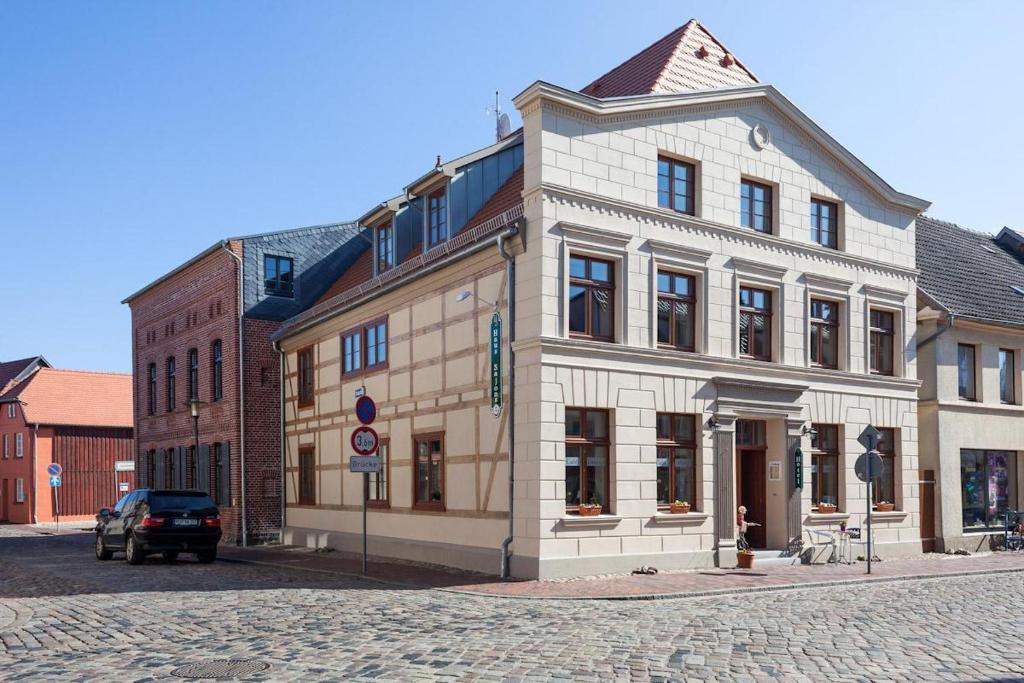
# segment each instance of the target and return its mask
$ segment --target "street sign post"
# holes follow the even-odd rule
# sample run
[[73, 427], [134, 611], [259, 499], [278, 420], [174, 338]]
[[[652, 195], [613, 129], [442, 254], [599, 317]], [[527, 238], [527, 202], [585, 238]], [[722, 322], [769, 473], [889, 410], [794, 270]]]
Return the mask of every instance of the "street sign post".
[[51, 488], [54, 499], [55, 511], [56, 530], [59, 534], [59, 518], [60, 514], [58, 489], [62, 484], [61, 472], [63, 467], [56, 463], [52, 463], [46, 468], [49, 475], [49, 485]]
[[369, 493], [369, 473], [379, 473], [382, 467], [381, 458], [376, 455], [379, 444], [378, 434], [370, 425], [375, 421], [377, 414], [376, 404], [371, 397], [367, 395], [364, 388], [357, 396], [355, 410], [357, 418], [363, 425], [354, 430], [351, 437], [351, 445], [356, 454], [350, 457], [350, 472], [363, 472], [363, 500], [362, 507], [363, 539], [362, 573], [367, 574], [367, 512]]
[[501, 352], [502, 320], [500, 315], [496, 310], [491, 318], [489, 340], [491, 373], [490, 374], [490, 396], [492, 413], [496, 417], [500, 416], [503, 404], [502, 389], [502, 365]]
[[867, 533], [866, 546], [867, 574], [871, 574], [873, 552], [872, 533], [872, 493], [873, 479], [882, 473], [882, 461], [876, 450], [882, 436], [882, 432], [869, 423], [858, 437], [858, 441], [867, 451], [860, 456], [855, 464], [855, 473], [860, 480], [866, 482], [866, 527]]

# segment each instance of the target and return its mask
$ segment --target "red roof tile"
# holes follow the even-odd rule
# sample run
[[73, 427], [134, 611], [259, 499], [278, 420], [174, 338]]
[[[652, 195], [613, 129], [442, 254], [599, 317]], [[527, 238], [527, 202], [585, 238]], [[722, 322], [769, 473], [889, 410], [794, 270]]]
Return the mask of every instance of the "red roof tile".
[[366, 250], [328, 289], [316, 302], [318, 304], [368, 280], [373, 277], [373, 248]]
[[695, 19], [691, 20], [662, 38], [583, 88], [581, 93], [599, 98], [607, 98], [651, 94], [676, 93], [689, 91], [756, 84], [759, 80], [735, 56]]
[[115, 427], [133, 427], [132, 392], [132, 376], [127, 374], [66, 370], [49, 368], [41, 368], [28, 378], [9, 390], [0, 398], [4, 400], [16, 398], [23, 403], [23, 411], [27, 422], [36, 424]]

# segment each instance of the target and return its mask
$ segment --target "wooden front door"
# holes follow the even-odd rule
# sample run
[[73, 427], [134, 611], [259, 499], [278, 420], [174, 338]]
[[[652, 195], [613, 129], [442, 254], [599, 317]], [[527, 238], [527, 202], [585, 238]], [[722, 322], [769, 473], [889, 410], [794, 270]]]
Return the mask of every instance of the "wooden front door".
[[765, 469], [766, 451], [762, 448], [744, 448], [737, 451], [737, 506], [742, 505], [747, 507], [746, 522], [755, 522], [760, 525], [747, 528], [746, 539], [752, 548], [766, 548], [766, 474]]
[[923, 552], [935, 552], [935, 470], [921, 470], [919, 479], [921, 512], [920, 521], [920, 531]]

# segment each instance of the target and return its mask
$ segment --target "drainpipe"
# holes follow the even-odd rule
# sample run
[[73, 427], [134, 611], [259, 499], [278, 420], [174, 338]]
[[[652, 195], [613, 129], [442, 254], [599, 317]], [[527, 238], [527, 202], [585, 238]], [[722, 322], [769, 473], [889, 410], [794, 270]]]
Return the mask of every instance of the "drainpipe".
[[36, 479], [37, 477], [37, 444], [38, 424], [32, 425], [32, 468], [30, 474], [30, 494], [25, 495], [31, 495], [30, 517], [32, 525], [37, 523], [38, 494]]
[[509, 523], [508, 535], [501, 544], [501, 567], [500, 574], [502, 579], [510, 579], [510, 556], [509, 547], [514, 538], [514, 481], [515, 389], [515, 354], [513, 348], [515, 337], [515, 258], [506, 250], [505, 243], [507, 239], [519, 233], [518, 227], [514, 226], [498, 235], [496, 243], [499, 252], [506, 262], [507, 291], [508, 341], [509, 369], [508, 446], [508, 501]]
[[947, 332], [953, 327], [956, 315], [948, 312], [944, 325], [938, 330], [916, 344], [918, 349], [922, 348]]
[[238, 284], [238, 347], [239, 393], [240, 437], [239, 442], [240, 462], [242, 546], [247, 548], [247, 540], [246, 475], [245, 442], [245, 385], [244, 362], [244, 266], [243, 259], [228, 248], [228, 241], [221, 241], [221, 248], [237, 262]]
[[284, 531], [286, 524], [286, 472], [287, 468], [286, 453], [285, 406], [285, 354], [278, 341], [273, 341], [273, 348], [279, 353], [279, 388], [280, 392], [279, 401], [280, 444], [281, 470], [280, 530], [279, 543], [284, 544]]

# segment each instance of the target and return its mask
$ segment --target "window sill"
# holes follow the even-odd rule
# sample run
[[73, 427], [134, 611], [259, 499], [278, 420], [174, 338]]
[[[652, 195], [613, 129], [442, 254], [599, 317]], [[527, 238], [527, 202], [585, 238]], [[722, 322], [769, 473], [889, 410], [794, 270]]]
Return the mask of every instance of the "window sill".
[[611, 526], [618, 525], [622, 518], [620, 516], [611, 514], [602, 514], [594, 516], [584, 516], [568, 513], [560, 519], [561, 525], [565, 527], [582, 527], [605, 526]]
[[815, 511], [811, 511], [806, 519], [807, 523], [822, 523], [848, 521], [850, 514], [846, 512], [824, 513], [819, 513]]
[[651, 517], [651, 522], [658, 524], [667, 524], [696, 525], [701, 524], [709, 518], [709, 513], [690, 510], [688, 513], [672, 513], [660, 510]]
[[439, 503], [435, 504], [431, 504], [417, 503], [412, 506], [411, 511], [414, 512], [425, 512], [442, 513], [446, 511], [446, 509], [443, 504]]
[[889, 521], [899, 521], [907, 517], [908, 513], [909, 512], [898, 510], [887, 512], [882, 512], [872, 511], [871, 516], [872, 520]]
[[373, 500], [369, 500], [365, 503], [368, 509], [390, 509], [390, 501]]

